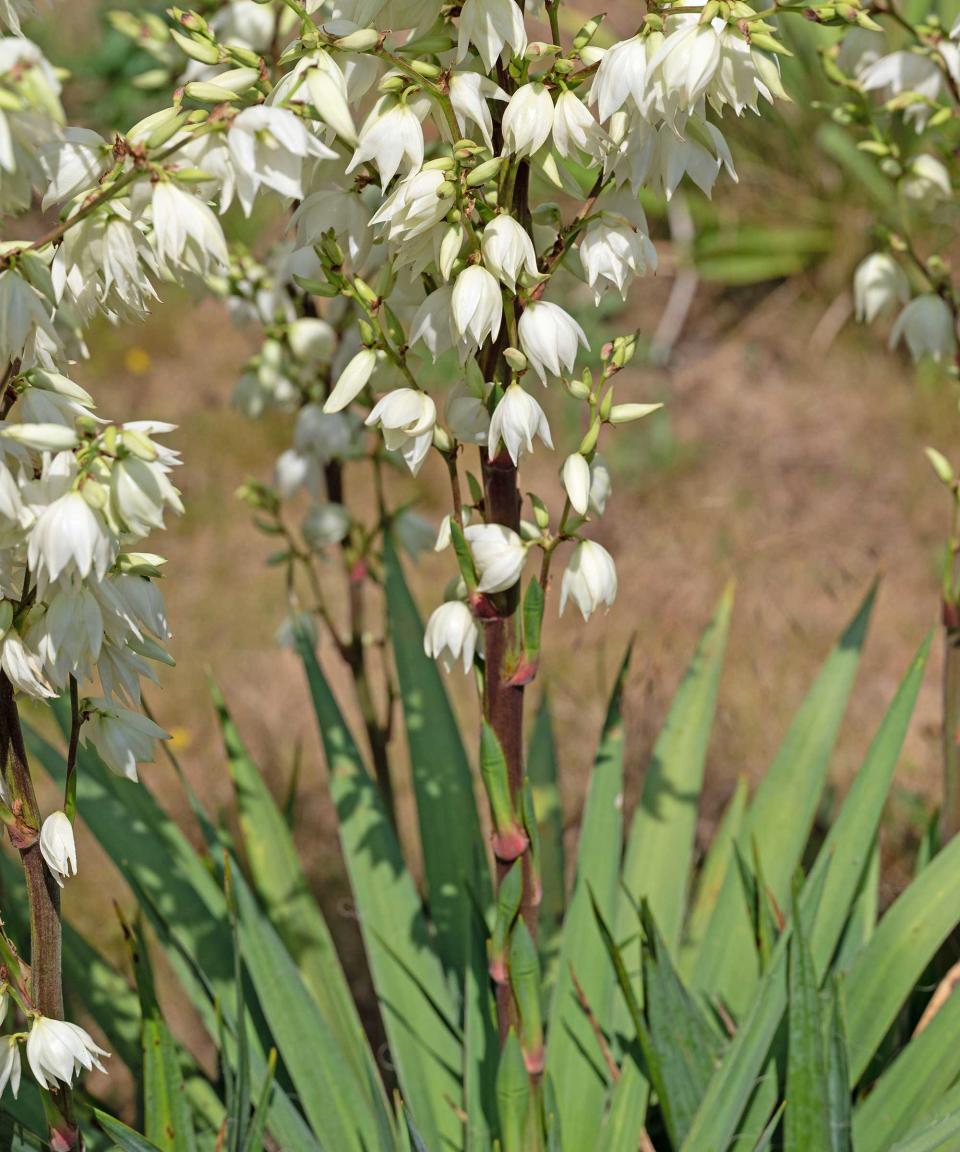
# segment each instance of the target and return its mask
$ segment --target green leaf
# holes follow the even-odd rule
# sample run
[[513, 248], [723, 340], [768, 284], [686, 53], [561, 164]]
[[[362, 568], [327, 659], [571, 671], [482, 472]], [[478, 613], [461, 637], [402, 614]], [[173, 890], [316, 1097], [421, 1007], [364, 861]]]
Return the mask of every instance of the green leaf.
[[849, 1084], [849, 1065], [845, 1025], [838, 981], [835, 977], [830, 984], [830, 1008], [826, 1023], [827, 1075], [831, 1145], [832, 1152], [851, 1152], [852, 1123]]
[[142, 1013], [142, 1089], [144, 1112], [144, 1135], [165, 1152], [189, 1152], [196, 1147], [190, 1104], [186, 1094], [178, 1047], [164, 1019], [156, 998], [152, 968], [142, 932], [135, 926], [124, 926]]
[[437, 951], [446, 971], [459, 983], [467, 962], [464, 944], [475, 904], [488, 908], [492, 890], [469, 762], [436, 662], [425, 654], [423, 626], [390, 536], [384, 539], [385, 582], [390, 632], [393, 645], [411, 761], [431, 919], [436, 929]]
[[358, 1081], [351, 1063], [345, 1060], [322, 1013], [303, 983], [295, 964], [279, 937], [258, 908], [254, 898], [239, 872], [233, 869], [233, 883], [237, 901], [242, 956], [285, 1067], [296, 1090], [297, 1097], [314, 1131], [330, 1146], [345, 1152], [375, 1147], [378, 1131], [365, 1082]]
[[926, 867], [884, 915], [870, 941], [858, 954], [847, 975], [847, 1026], [849, 1042], [851, 1087], [860, 1079], [883, 1038], [936, 952], [960, 920], [960, 837], [955, 837]]
[[528, 1132], [530, 1124], [539, 1120], [531, 1114], [534, 1112], [529, 1075], [525, 1065], [520, 1043], [515, 1033], [511, 1028], [500, 1057], [496, 1086], [499, 1122], [503, 1152], [531, 1152], [531, 1146], [528, 1141]]
[[643, 950], [644, 1000], [651, 1042], [657, 1055], [660, 1074], [658, 1089], [660, 1104], [672, 1146], [679, 1147], [685, 1137], [722, 1055], [724, 1045], [722, 1039], [710, 1025], [680, 980], [651, 911], [645, 906], [643, 912], [645, 946]]
[[960, 996], [953, 992], [930, 1021], [906, 1046], [887, 1068], [855, 1111], [853, 1123], [854, 1143], [857, 1152], [886, 1152], [892, 1141], [908, 1133], [918, 1117], [927, 1116], [960, 1075], [960, 1045], [956, 1042], [960, 1029]]
[[682, 975], [688, 976], [715, 908], [728, 869], [734, 857], [734, 848], [742, 826], [749, 792], [747, 777], [741, 775], [715, 834], [710, 843], [699, 876], [678, 960], [678, 966]]
[[[771, 768], [758, 787], [737, 842], [745, 858], [752, 859], [756, 853], [763, 862], [767, 885], [778, 908], [787, 907], [793, 875], [799, 864], [816, 815], [831, 755], [857, 670], [877, 589], [872, 587], [858, 613], [834, 649], [793, 722]], [[710, 996], [719, 995], [737, 1017], [747, 1009], [756, 993], [758, 969], [749, 916], [735, 868], [729, 869], [695, 964], [695, 985]]]
[[145, 1137], [103, 1111], [95, 1108], [92, 1111], [97, 1124], [111, 1139], [122, 1152], [162, 1152], [155, 1144]]
[[548, 700], [544, 697], [535, 719], [528, 751], [527, 768], [533, 791], [534, 807], [539, 831], [542, 896], [539, 923], [539, 942], [545, 989], [552, 988], [565, 904], [565, 858], [563, 836], [563, 816], [558, 781], [557, 754]]
[[892, 1147], [891, 1152], [949, 1152], [956, 1147], [957, 1140], [960, 1136], [960, 1109], [950, 1115], [923, 1126]]
[[[801, 894], [799, 904], [816, 972], [825, 971], [840, 939], [870, 855], [895, 766], [900, 753], [922, 680], [930, 645], [929, 637], [915, 658], [897, 692]], [[769, 1054], [787, 1004], [787, 950], [793, 927], [788, 921], [750, 1007], [739, 1026], [722, 1065], [710, 1083], [682, 1152], [713, 1152], [728, 1145], [735, 1132]]]
[[[255, 889], [269, 918], [297, 966], [304, 981], [316, 1001], [342, 1055], [351, 1062], [356, 1079], [380, 1084], [379, 1073], [326, 922], [309, 888], [289, 827], [243, 742], [216, 686], [211, 689], [218, 714], [237, 802], [246, 858]], [[389, 1108], [384, 1091], [380, 1087], [372, 1104], [389, 1116]]]
[[630, 828], [622, 877], [624, 890], [617, 927], [620, 937], [635, 920], [634, 909], [645, 901], [669, 949], [676, 949], [684, 919], [706, 755], [713, 722], [733, 599], [733, 585], [726, 589], [711, 623], [703, 636], [689, 668], [674, 697], [667, 719], [657, 740], [646, 775], [642, 797]]
[[332, 797], [337, 810], [341, 843], [369, 963], [401, 1089], [430, 1148], [462, 1147], [463, 1132], [455, 1111], [461, 1104], [462, 1051], [456, 1033], [457, 1015], [422, 912], [420, 899], [375, 785], [364, 765], [307, 637], [300, 635], [298, 640], [326, 756]]
[[789, 969], [788, 1044], [784, 1152], [832, 1152], [826, 1055], [824, 1047], [817, 978], [802, 919], [795, 907], [792, 919], [793, 929], [789, 949]]
[[616, 681], [592, 774], [582, 823], [575, 884], [563, 930], [557, 978], [549, 1018], [546, 1073], [553, 1081], [565, 1147], [576, 1149], [592, 1147], [601, 1124], [608, 1084], [595, 1036], [575, 992], [571, 970], [575, 972], [600, 1027], [609, 1027], [612, 1006], [613, 976], [591, 906], [591, 894], [607, 924], [613, 922], [617, 904], [619, 864], [622, 842], [623, 734], [622, 699], [629, 658], [628, 652]]
[[465, 1152], [491, 1152], [491, 1120], [496, 1114], [496, 1077], [499, 1054], [499, 1042], [496, 1026], [496, 1009], [485, 961], [486, 927], [478, 911], [468, 929], [471, 960], [467, 966], [464, 979], [464, 1068]]

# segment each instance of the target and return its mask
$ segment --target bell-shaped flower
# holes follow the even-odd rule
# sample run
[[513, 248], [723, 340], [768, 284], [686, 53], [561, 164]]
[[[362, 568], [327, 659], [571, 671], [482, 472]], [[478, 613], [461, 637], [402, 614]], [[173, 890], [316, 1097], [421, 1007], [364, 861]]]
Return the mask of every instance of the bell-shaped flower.
[[666, 37], [649, 62], [649, 82], [662, 84], [668, 110], [692, 109], [705, 94], [721, 64], [721, 39], [711, 23], [703, 24], [695, 21], [682, 25]]
[[897, 260], [890, 253], [874, 253], [863, 259], [854, 272], [854, 298], [857, 321], [871, 323], [880, 315], [891, 310], [897, 304], [906, 303], [910, 297], [909, 283], [906, 274]]
[[616, 569], [612, 557], [602, 546], [592, 540], [583, 540], [577, 545], [564, 572], [561, 586], [560, 615], [564, 610], [568, 599], [572, 599], [586, 620], [604, 604], [609, 608], [615, 600], [618, 588]]
[[643, 38], [638, 36], [619, 42], [605, 53], [599, 64], [589, 97], [591, 104], [596, 103], [600, 120], [605, 122], [631, 100], [631, 107], [646, 118], [653, 101], [653, 93], [647, 86], [648, 63], [651, 55], [663, 40], [662, 34], [656, 33]]
[[505, 66], [513, 56], [520, 56], [526, 51], [527, 41], [522, 9], [514, 0], [465, 0], [461, 8], [459, 22], [457, 60], [462, 61], [467, 55], [471, 43], [479, 54], [486, 72], [490, 73], [499, 59]]
[[563, 485], [571, 506], [577, 514], [583, 516], [587, 513], [590, 501], [591, 481], [591, 471], [589, 463], [581, 453], [573, 453], [566, 458], [561, 471]]
[[111, 146], [97, 133], [88, 129], [77, 127], [66, 127], [59, 138], [43, 146], [40, 151], [40, 159], [49, 181], [40, 206], [45, 210], [52, 204], [70, 200], [82, 192], [96, 188], [111, 161]]
[[160, 180], [153, 187], [151, 204], [156, 252], [161, 263], [170, 270], [180, 266], [204, 276], [220, 271], [229, 261], [227, 246], [219, 220], [210, 207], [170, 180]]
[[559, 377], [564, 371], [571, 372], [575, 364], [579, 345], [589, 350], [589, 342], [581, 326], [565, 311], [557, 305], [546, 301], [532, 301], [525, 307], [519, 322], [519, 336], [522, 350], [533, 370], [545, 385], [547, 373]]
[[944, 164], [934, 156], [924, 153], [915, 157], [910, 161], [900, 182], [900, 186], [905, 196], [922, 204], [931, 206], [938, 201], [951, 199], [952, 187], [949, 172]]
[[463, 532], [470, 547], [478, 577], [478, 591], [491, 594], [507, 590], [519, 581], [526, 558], [527, 548], [519, 535], [507, 527], [497, 524], [479, 524], [468, 526]]
[[0, 360], [5, 364], [21, 359], [26, 348], [41, 335], [45, 335], [58, 344], [59, 339], [52, 323], [52, 303], [14, 268], [9, 268], [0, 272]]
[[323, 405], [324, 413], [331, 414], [338, 413], [350, 405], [369, 383], [377, 364], [377, 356], [375, 350], [363, 348], [353, 357], [340, 374], [333, 389]]
[[462, 381], [457, 381], [449, 391], [445, 404], [445, 413], [448, 430], [460, 443], [487, 444], [491, 419], [482, 396], [476, 394]]
[[130, 531], [139, 536], [147, 536], [152, 529], [162, 529], [164, 525], [164, 512], [168, 506], [181, 514], [183, 510], [179, 495], [158, 463], [144, 460], [132, 453], [115, 461], [111, 473], [111, 505], [120, 522]]
[[553, 139], [557, 152], [564, 157], [576, 157], [580, 152], [595, 159], [600, 156], [605, 138], [605, 134], [593, 116], [577, 94], [568, 90], [561, 93], [555, 104], [552, 128]]
[[58, 583], [52, 595], [47, 592], [46, 610], [30, 613], [27, 641], [30, 650], [35, 653], [48, 678], [59, 687], [65, 687], [70, 675], [88, 678], [91, 665], [98, 660], [104, 637], [104, 622], [100, 604], [88, 586], [79, 581]]
[[381, 185], [384, 190], [401, 168], [408, 172], [420, 170], [424, 157], [424, 136], [420, 118], [409, 101], [397, 100], [390, 96], [383, 96], [372, 109], [360, 132], [358, 144], [346, 172], [350, 173], [364, 163], [373, 162], [380, 173]]
[[447, 188], [446, 173], [431, 169], [424, 171], [418, 171], [402, 180], [370, 220], [373, 225], [383, 225], [390, 241], [410, 240], [423, 234], [442, 221], [450, 210], [453, 201], [450, 195], [445, 194]]
[[0, 640], [0, 667], [16, 690], [38, 699], [48, 699], [54, 697], [56, 693], [48, 681], [39, 658], [26, 644], [23, 638], [15, 628], [9, 626]]
[[39, 1015], [33, 1017], [26, 1047], [29, 1066], [39, 1085], [46, 1090], [56, 1091], [63, 1085], [70, 1086], [81, 1071], [95, 1069], [106, 1072], [99, 1058], [110, 1055], [97, 1045], [89, 1034], [76, 1024]]
[[246, 215], [250, 215], [256, 195], [262, 186], [292, 200], [303, 198], [302, 176], [304, 163], [311, 157], [333, 159], [337, 155], [309, 131], [303, 120], [288, 109], [262, 104], [242, 110], [231, 122], [227, 137], [236, 175], [238, 197]]
[[401, 388], [390, 392], [379, 400], [365, 421], [366, 425], [381, 428], [387, 450], [401, 453], [410, 470], [415, 476], [419, 471], [431, 446], [436, 422], [436, 410], [434, 402], [426, 393], [410, 388]]
[[532, 279], [537, 279], [538, 271], [536, 254], [532, 239], [523, 227], [509, 215], [499, 213], [484, 228], [481, 239], [481, 251], [486, 268], [512, 292], [516, 291], [517, 281], [524, 271]]
[[554, 118], [554, 104], [549, 90], [541, 83], [534, 81], [521, 86], [512, 95], [502, 118], [503, 144], [503, 154], [513, 154], [519, 157], [529, 156], [538, 151], [546, 142], [550, 135]]
[[454, 289], [452, 285], [445, 284], [436, 289], [427, 296], [412, 318], [409, 336], [409, 342], [411, 346], [420, 341], [426, 346], [434, 360], [454, 346], [454, 335], [451, 322], [451, 308]]
[[19, 1045], [20, 1041], [16, 1035], [0, 1036], [0, 1098], [9, 1084], [14, 1098], [18, 1097], [21, 1079], [21, 1058]]
[[460, 130], [465, 136], [469, 134], [468, 126], [472, 124], [479, 129], [481, 137], [489, 150], [493, 151], [493, 122], [488, 100], [509, 101], [509, 95], [493, 81], [479, 73], [454, 71], [449, 79], [449, 94], [452, 107]]
[[424, 652], [441, 663], [448, 674], [457, 662], [461, 660], [464, 673], [469, 673], [480, 642], [480, 632], [472, 613], [462, 601], [450, 601], [443, 604], [432, 613], [426, 627], [424, 637]]
[[148, 717], [103, 699], [88, 700], [88, 718], [81, 731], [81, 738], [85, 744], [92, 745], [109, 769], [136, 782], [138, 763], [153, 763], [155, 754], [155, 744], [157, 740], [169, 739], [169, 735]]
[[42, 856], [58, 885], [62, 888], [64, 881], [77, 874], [77, 854], [73, 826], [70, 820], [63, 811], [56, 811], [45, 818], [40, 831], [39, 842]]
[[633, 278], [657, 267], [656, 251], [647, 234], [622, 219], [602, 217], [589, 225], [582, 236], [579, 248], [579, 257], [584, 274], [598, 304], [606, 290], [614, 288], [624, 297]]
[[52, 502], [41, 512], [30, 534], [28, 546], [28, 561], [33, 572], [50, 581], [56, 581], [64, 571], [74, 571], [84, 580], [93, 572], [102, 579], [113, 558], [113, 546], [107, 526], [100, 514], [93, 510], [80, 491], [73, 489]]
[[533, 439], [537, 435], [548, 448], [553, 447], [550, 429], [545, 413], [539, 403], [517, 383], [509, 385], [494, 411], [490, 421], [488, 437], [488, 453], [492, 457], [496, 455], [502, 442], [514, 464], [518, 464], [522, 455], [533, 451]]
[[489, 338], [494, 341], [499, 333], [503, 317], [503, 304], [500, 287], [492, 274], [480, 265], [471, 265], [459, 274], [454, 285], [451, 300], [451, 324], [462, 350], [466, 354], [482, 345]]
[[892, 349], [904, 338], [915, 363], [928, 356], [938, 361], [951, 358], [955, 354], [957, 341], [954, 317], [949, 305], [939, 295], [927, 294], [916, 297], [901, 311], [892, 328], [889, 344]]
[[588, 505], [589, 512], [594, 516], [599, 517], [603, 515], [608, 500], [612, 491], [612, 480], [610, 471], [605, 462], [599, 455], [595, 455], [590, 465], [590, 485]]
[[908, 121], [914, 121], [918, 131], [923, 129], [939, 97], [945, 76], [933, 57], [905, 50], [899, 50], [881, 57], [865, 67], [858, 78], [865, 92], [878, 92], [885, 101], [906, 92], [913, 93], [920, 98], [909, 103], [904, 110], [904, 118]]
[[350, 531], [351, 519], [349, 511], [341, 504], [332, 502], [324, 504], [315, 504], [308, 511], [301, 524], [301, 531], [305, 541], [312, 550], [319, 551], [332, 545], [338, 544], [344, 540]]

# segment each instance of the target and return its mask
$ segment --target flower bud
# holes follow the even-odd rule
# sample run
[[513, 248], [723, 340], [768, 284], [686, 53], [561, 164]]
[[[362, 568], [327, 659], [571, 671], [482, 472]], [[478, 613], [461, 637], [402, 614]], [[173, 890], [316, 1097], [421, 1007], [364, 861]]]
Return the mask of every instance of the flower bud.
[[344, 51], [360, 53], [367, 53], [377, 46], [380, 40], [380, 33], [375, 29], [360, 29], [345, 36], [336, 39], [335, 44], [336, 48]]
[[210, 65], [220, 63], [220, 51], [217, 45], [208, 40], [200, 38], [194, 38], [183, 34], [174, 28], [170, 28], [170, 35], [188, 57], [202, 64]]
[[934, 448], [926, 447], [925, 453], [938, 479], [946, 486], [952, 487], [955, 481], [954, 471], [951, 465], [944, 455]]
[[583, 540], [577, 545], [562, 578], [560, 609], [561, 616], [568, 600], [572, 598], [586, 621], [603, 603], [609, 608], [615, 600], [618, 588], [617, 574], [612, 557], [600, 544], [590, 540]]
[[354, 356], [341, 373], [330, 395], [324, 403], [323, 410], [327, 414], [338, 412], [347, 407], [363, 390], [369, 382], [377, 363], [377, 353], [371, 349], [364, 348]]
[[585, 457], [577, 452], [567, 457], [562, 468], [562, 481], [572, 508], [581, 516], [586, 515], [589, 502], [591, 482], [590, 467]]
[[42, 856], [58, 885], [62, 888], [64, 880], [77, 875], [77, 857], [73, 827], [70, 820], [63, 811], [56, 811], [45, 819], [40, 831], [39, 842]]
[[610, 423], [614, 425], [629, 423], [643, 418], [663, 408], [663, 403], [648, 404], [632, 403], [613, 405], [608, 418]]

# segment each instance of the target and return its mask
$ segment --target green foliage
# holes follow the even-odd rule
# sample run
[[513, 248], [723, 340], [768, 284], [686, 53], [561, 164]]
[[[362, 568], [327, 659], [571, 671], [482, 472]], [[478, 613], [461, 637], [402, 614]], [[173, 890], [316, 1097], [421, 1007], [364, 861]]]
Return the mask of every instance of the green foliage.
[[[203, 845], [198, 851], [142, 787], [112, 776], [89, 750], [80, 754], [81, 813], [133, 890], [145, 922], [126, 929], [134, 987], [72, 929], [65, 935], [65, 965], [88, 976], [70, 983], [140, 1087], [138, 1133], [101, 1111], [90, 1112], [91, 1147], [104, 1136], [118, 1148], [248, 1152], [261, 1147], [356, 1152], [561, 1152], [636, 1148], [644, 1137], [660, 1152], [775, 1148], [799, 1152], [915, 1152], [948, 1147], [960, 1129], [960, 1001], [951, 996], [914, 1031], [939, 975], [939, 954], [960, 908], [960, 839], [934, 854], [884, 915], [877, 919], [878, 828], [924, 672], [926, 645], [911, 665], [823, 844], [810, 844], [834, 744], [856, 673], [874, 598], [872, 591], [829, 658], [754, 796], [740, 780], [713, 842], [697, 864], [696, 821], [732, 606], [729, 589], [697, 650], [652, 752], [640, 801], [624, 835], [624, 663], [611, 699], [586, 798], [572, 890], [565, 896], [557, 750], [544, 704], [529, 745], [533, 796], [543, 878], [542, 932], [536, 944], [521, 922], [509, 945], [519, 1024], [500, 1048], [487, 950], [496, 922], [469, 758], [459, 738], [441, 681], [422, 657], [422, 628], [398, 559], [388, 555], [387, 586], [417, 803], [431, 813], [420, 834], [440, 838], [425, 859], [424, 895], [409, 870], [377, 789], [307, 638], [300, 636], [300, 652], [324, 747], [343, 856], [390, 1054], [386, 1069], [370, 1046], [327, 925], [299, 863], [289, 826], [251, 758], [219, 693], [214, 690], [236, 802], [239, 836], [236, 844], [197, 806]], [[219, 1059], [212, 1076], [182, 1047], [160, 1007], [168, 993], [189, 1002]], [[23, 1148], [42, 1127], [37, 1095], [26, 1081], [17, 1110], [5, 1117]], [[31, 732], [30, 754], [56, 778], [63, 760], [53, 745]], [[154, 992], [153, 960], [161, 955], [179, 987]], [[497, 902], [512, 919], [519, 899], [508, 873]], [[530, 1072], [544, 1029], [546, 1070]], [[16, 870], [3, 864], [3, 881], [16, 890]]]

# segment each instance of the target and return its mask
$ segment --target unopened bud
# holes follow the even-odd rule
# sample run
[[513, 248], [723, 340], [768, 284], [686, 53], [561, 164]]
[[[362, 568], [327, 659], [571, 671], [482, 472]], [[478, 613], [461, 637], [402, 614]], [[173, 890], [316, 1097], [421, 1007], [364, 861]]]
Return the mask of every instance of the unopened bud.
[[944, 455], [934, 448], [926, 447], [925, 453], [937, 477], [941, 482], [951, 488], [955, 481], [953, 469], [951, 465]]
[[527, 358], [520, 350], [513, 347], [507, 347], [503, 353], [504, 359], [513, 372], [517, 374], [523, 373], [527, 370], [528, 364]]
[[578, 450], [581, 455], [588, 456], [595, 451], [598, 442], [601, 426], [600, 420], [596, 418], [582, 440]]
[[375, 306], [378, 302], [378, 298], [373, 289], [359, 276], [353, 279], [352, 283], [354, 290], [359, 298], [369, 306]]
[[156, 460], [158, 455], [157, 448], [148, 436], [136, 429], [124, 428], [122, 435], [123, 446], [133, 455], [147, 462]]
[[200, 63], [210, 65], [220, 63], [220, 50], [217, 45], [206, 39], [197, 39], [184, 34], [175, 29], [171, 29], [170, 34], [186, 55]]
[[435, 79], [439, 77], [442, 70], [439, 65], [428, 61], [415, 59], [410, 62], [410, 66], [417, 74], [429, 79]]
[[475, 187], [484, 183], [497, 175], [504, 160], [503, 156], [498, 156], [480, 164], [469, 173], [466, 183], [470, 187]]
[[625, 424], [642, 419], [659, 410], [663, 407], [662, 403], [651, 404], [627, 403], [612, 406], [608, 419], [612, 425]]
[[572, 398], [583, 401], [587, 400], [590, 396], [591, 390], [582, 380], [571, 378], [563, 381], [566, 390]]
[[380, 33], [374, 29], [360, 29], [335, 41], [335, 47], [341, 50], [362, 53], [368, 52], [377, 46], [380, 40]]
[[439, 425], [435, 425], [433, 431], [433, 444], [441, 453], [448, 454], [453, 450], [453, 441], [448, 432]]

